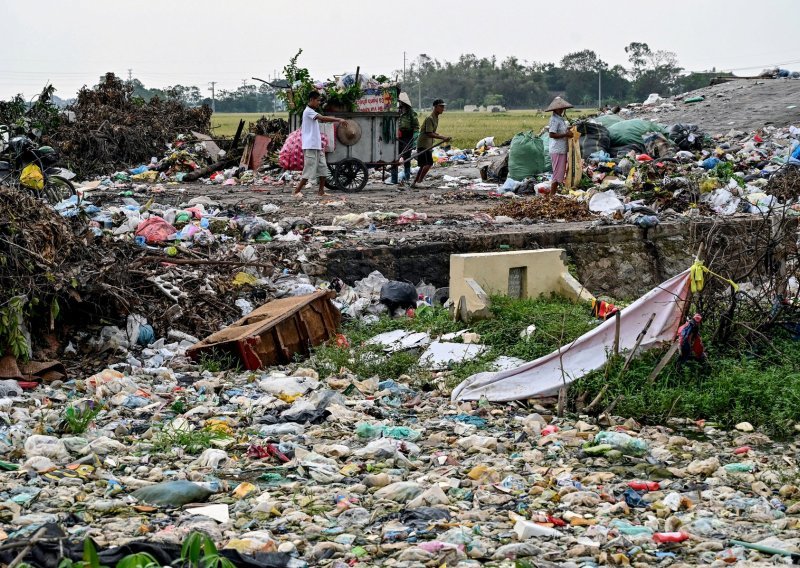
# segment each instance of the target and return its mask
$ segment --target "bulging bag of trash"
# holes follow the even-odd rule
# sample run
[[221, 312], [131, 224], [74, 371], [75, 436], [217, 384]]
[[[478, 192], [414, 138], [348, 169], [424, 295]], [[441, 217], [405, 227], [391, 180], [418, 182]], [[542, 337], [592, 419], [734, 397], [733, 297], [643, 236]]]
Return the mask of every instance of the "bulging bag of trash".
[[527, 131], [518, 134], [513, 137], [509, 153], [509, 168], [508, 177], [520, 181], [526, 178], [532, 177], [545, 171], [545, 154], [544, 145], [541, 139], [535, 136], [532, 131]]
[[608, 153], [611, 148], [611, 141], [610, 134], [607, 128], [601, 124], [593, 121], [579, 121], [576, 125], [576, 129], [581, 135], [579, 141], [580, 145], [581, 155], [588, 156], [597, 152], [604, 152]]
[[705, 135], [696, 124], [675, 124], [670, 128], [669, 135], [670, 139], [682, 150], [686, 151], [699, 150], [702, 148], [702, 143]]
[[644, 135], [649, 132], [655, 132], [666, 133], [664, 127], [656, 123], [647, 120], [637, 119], [632, 119], [619, 122], [608, 127], [612, 146], [616, 147], [634, 144], [642, 144]]
[[[285, 170], [292, 171], [299, 171], [303, 169], [304, 160], [303, 155], [301, 131], [298, 129], [291, 133], [286, 139], [279, 153], [279, 166]], [[325, 133], [321, 134], [322, 146], [324, 148], [328, 146], [328, 139]]]
[[417, 289], [411, 284], [406, 282], [394, 281], [390, 281], [382, 286], [380, 293], [380, 302], [386, 305], [392, 311], [399, 307], [407, 309], [416, 307], [418, 298]]

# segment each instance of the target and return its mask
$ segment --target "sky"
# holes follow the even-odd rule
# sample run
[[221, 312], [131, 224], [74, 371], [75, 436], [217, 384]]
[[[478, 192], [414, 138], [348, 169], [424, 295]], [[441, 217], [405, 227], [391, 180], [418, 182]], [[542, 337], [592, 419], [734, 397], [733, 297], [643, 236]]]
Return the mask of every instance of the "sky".
[[361, 68], [362, 73], [392, 75], [403, 68], [404, 52], [408, 66], [422, 53], [441, 61], [454, 61], [465, 52], [501, 60], [511, 55], [528, 62], [557, 62], [568, 53], [590, 48], [611, 65], [628, 65], [624, 47], [634, 41], [647, 43], [651, 49], [676, 52], [680, 66], [688, 70], [732, 70], [739, 75], [756, 74], [764, 68], [778, 66], [800, 71], [800, 56], [796, 30], [800, 20], [800, 0], [675, 0], [665, 3], [624, 0], [609, 2], [570, 0], [557, 3], [534, 0], [455, 0], [389, 2], [345, 0], [330, 1], [184, 0], [0, 0], [4, 47], [0, 51], [0, 100], [21, 92], [30, 99], [49, 81], [56, 87], [58, 97], [71, 98], [82, 85], [93, 86], [107, 70], [126, 78], [129, 72], [149, 87], [195, 85], [209, 95], [209, 83], [215, 80], [217, 89], [234, 89], [255, 77], [266, 79], [278, 73], [300, 47], [304, 50], [299, 61], [318, 80]]

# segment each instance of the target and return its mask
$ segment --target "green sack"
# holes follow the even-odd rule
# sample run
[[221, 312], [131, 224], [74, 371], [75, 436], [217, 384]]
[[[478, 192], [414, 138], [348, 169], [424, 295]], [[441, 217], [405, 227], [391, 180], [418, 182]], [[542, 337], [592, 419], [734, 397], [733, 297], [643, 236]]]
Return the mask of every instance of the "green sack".
[[658, 132], [662, 134], [666, 134], [666, 129], [660, 125], [650, 121], [639, 119], [632, 119], [619, 122], [608, 127], [611, 139], [611, 147], [617, 147], [643, 143], [643, 135], [649, 132]]
[[543, 141], [544, 157], [544, 172], [552, 172], [552, 163], [549, 151], [549, 145], [550, 139], [548, 131], [544, 131], [539, 138]]
[[509, 170], [508, 177], [515, 181], [520, 181], [532, 177], [545, 171], [545, 152], [542, 140], [534, 135], [532, 131], [527, 131], [515, 135], [512, 139], [509, 155]]
[[624, 119], [618, 115], [614, 114], [607, 115], [600, 115], [589, 119], [600, 124], [608, 128], [612, 125], [624, 121]]

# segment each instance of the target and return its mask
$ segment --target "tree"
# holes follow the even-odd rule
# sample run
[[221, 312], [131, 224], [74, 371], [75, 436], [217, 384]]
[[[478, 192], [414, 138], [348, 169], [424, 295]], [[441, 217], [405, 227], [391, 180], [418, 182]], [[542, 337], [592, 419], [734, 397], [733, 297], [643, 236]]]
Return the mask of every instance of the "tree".
[[646, 97], [651, 93], [670, 94], [676, 92], [678, 76], [683, 69], [678, 66], [677, 55], [673, 52], [661, 50], [653, 52], [646, 43], [632, 42], [625, 49], [631, 64], [630, 74], [633, 79], [632, 95], [640, 99]]

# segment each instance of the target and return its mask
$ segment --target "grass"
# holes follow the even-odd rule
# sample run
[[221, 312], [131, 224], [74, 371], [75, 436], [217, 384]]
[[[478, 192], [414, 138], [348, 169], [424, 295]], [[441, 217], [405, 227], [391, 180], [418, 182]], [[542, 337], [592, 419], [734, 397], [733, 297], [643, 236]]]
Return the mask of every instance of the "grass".
[[[605, 384], [610, 385], [597, 410], [601, 410], [622, 394], [613, 413], [649, 423], [662, 423], [671, 416], [714, 421], [729, 429], [739, 422], [747, 421], [772, 435], [786, 437], [794, 433], [794, 424], [800, 421], [800, 350], [796, 341], [778, 331], [770, 346], [764, 346], [764, 352], [739, 352], [708, 344], [710, 365], [703, 367], [691, 363], [679, 368], [674, 362], [667, 366], [652, 385], [648, 378], [664, 351], [651, 351], [634, 360], [625, 374], [621, 376], [622, 356], [611, 362], [607, 380], [603, 371], [595, 372], [571, 384], [569, 394], [572, 410], [579, 395], [586, 401], [592, 400]], [[574, 304], [562, 299], [514, 300], [497, 296], [492, 303], [494, 318], [474, 323], [469, 329], [481, 335], [481, 342], [490, 348], [481, 358], [454, 366], [447, 385], [452, 388], [467, 376], [490, 369], [491, 362], [501, 354], [530, 361], [553, 351], [587, 332], [600, 322], [593, 319], [587, 304]], [[385, 355], [380, 347], [363, 345], [366, 340], [382, 332], [398, 329], [429, 332], [433, 336], [465, 329], [463, 324], [452, 321], [447, 311], [438, 307], [419, 310], [416, 319], [383, 317], [372, 326], [348, 321], [341, 330], [352, 346], [348, 349], [326, 344], [315, 349], [310, 364], [317, 368], [323, 378], [338, 372], [344, 366], [362, 378], [396, 379], [400, 374], [408, 374], [419, 388], [427, 388], [431, 375], [417, 366], [419, 352], [407, 351]], [[530, 339], [522, 339], [519, 333], [532, 323], [538, 328]]]
[[64, 430], [74, 435], [79, 435], [85, 432], [97, 416], [104, 408], [102, 403], [96, 405], [93, 401], [78, 406], [72, 405], [67, 406], [64, 412]]
[[[518, 357], [524, 360], [531, 360], [553, 351], [560, 345], [575, 339], [596, 325], [585, 307], [560, 298], [517, 300], [498, 297], [493, 299], [492, 308], [495, 317], [471, 325], [470, 330], [481, 335], [481, 342], [490, 347], [483, 355], [475, 360], [456, 365], [453, 369], [450, 387], [471, 374], [489, 370], [492, 361], [501, 355]], [[429, 374], [417, 366], [419, 354], [412, 351], [401, 351], [386, 355], [380, 346], [364, 345], [365, 341], [381, 333], [398, 329], [429, 332], [433, 337], [465, 329], [465, 324], [453, 322], [447, 310], [440, 308], [426, 308], [418, 311], [416, 317], [393, 319], [384, 316], [374, 325], [365, 325], [359, 322], [346, 322], [342, 331], [350, 342], [351, 348], [341, 348], [332, 344], [316, 347], [311, 362], [324, 378], [334, 374], [344, 367], [364, 378], [377, 376], [382, 380], [408, 374], [424, 384]], [[519, 334], [531, 324], [535, 324], [538, 330], [530, 340], [522, 340]]]
[[191, 430], [179, 428], [168, 428], [160, 429], [155, 435], [153, 439], [153, 450], [160, 453], [165, 453], [170, 451], [176, 447], [181, 447], [187, 454], [196, 455], [209, 448], [215, 440], [221, 440], [227, 438], [225, 434], [212, 428], [205, 428], [201, 430]]
[[[466, 113], [462, 111], [448, 110], [440, 117], [439, 133], [453, 137], [452, 146], [463, 149], [474, 148], [477, 142], [487, 136], [495, 136], [495, 143], [499, 145], [521, 131], [530, 130], [537, 132], [548, 123], [551, 114], [536, 110], [513, 110], [503, 113]], [[264, 114], [260, 113], [217, 113], [212, 116], [211, 122], [216, 135], [233, 136], [240, 119], [253, 123]], [[573, 110], [567, 111], [568, 119], [573, 120], [593, 113], [593, 111]], [[275, 117], [288, 118], [288, 113], [274, 113]], [[421, 124], [429, 110], [419, 114]]]

